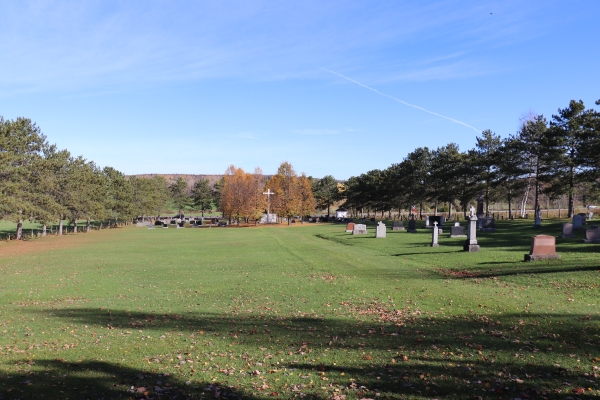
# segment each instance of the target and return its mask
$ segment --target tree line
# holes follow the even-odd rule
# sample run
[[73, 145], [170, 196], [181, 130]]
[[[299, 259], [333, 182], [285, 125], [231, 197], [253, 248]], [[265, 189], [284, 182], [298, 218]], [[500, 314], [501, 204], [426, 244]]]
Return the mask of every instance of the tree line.
[[513, 205], [516, 200], [520, 201], [523, 210], [529, 196], [533, 197], [534, 210], [539, 208], [541, 194], [553, 199], [564, 196], [568, 199], [568, 216], [572, 217], [574, 213], [574, 201], [576, 194], [585, 195], [588, 201], [600, 199], [600, 112], [593, 109], [586, 109], [583, 102], [572, 100], [567, 108], [561, 109], [548, 121], [543, 115], [531, 115], [522, 122], [519, 132], [504, 139], [490, 130], [485, 130], [476, 139], [475, 148], [461, 152], [457, 144], [451, 143], [433, 150], [426, 147], [419, 147], [407, 155], [402, 161], [383, 170], [374, 170], [349, 178], [345, 185], [345, 206], [356, 210], [369, 209], [383, 212], [393, 209], [408, 209], [418, 205], [420, 214], [426, 205], [431, 205], [436, 212], [439, 204], [447, 204], [451, 216], [453, 208], [461, 211], [466, 215], [468, 206], [481, 192], [485, 201], [485, 212], [489, 215], [489, 204], [498, 200], [509, 204], [509, 217], [513, 218]]
[[63, 235], [64, 221], [72, 223], [74, 233], [78, 228], [77, 221], [86, 220], [85, 231], [89, 231], [94, 220], [102, 228], [104, 222], [109, 225], [149, 216], [157, 217], [173, 206], [181, 213], [190, 208], [203, 211], [217, 209], [227, 218], [247, 221], [259, 219], [267, 208], [267, 197], [262, 193], [268, 187], [274, 194], [271, 198], [271, 211], [281, 217], [290, 218], [297, 215], [308, 215], [314, 211], [316, 204], [312, 191], [312, 181], [303, 174], [298, 176], [289, 162], [282, 163], [276, 175], [267, 179], [259, 168], [251, 174], [233, 166], [229, 167], [225, 176], [212, 187], [207, 179], [198, 180], [190, 190], [186, 181], [180, 177], [170, 185], [162, 175], [147, 177], [128, 176], [109, 166], [102, 168], [80, 156], [74, 156], [67, 150], [61, 150], [49, 143], [39, 127], [28, 118], [7, 120], [0, 116], [0, 214], [4, 220], [17, 222], [16, 239], [23, 239], [23, 222], [27, 220], [42, 224], [41, 235], [46, 236], [48, 227], [57, 226], [57, 235]]
[[16, 239], [23, 239], [23, 221], [28, 220], [42, 224], [42, 236], [46, 235], [47, 227], [58, 223], [57, 234], [63, 235], [63, 221], [72, 221], [74, 233], [78, 230], [77, 221], [86, 220], [85, 230], [89, 232], [93, 221], [103, 221], [108, 224], [131, 220], [140, 215], [157, 215], [166, 210], [171, 197], [172, 191], [164, 178], [159, 176], [149, 178], [127, 177], [121, 172], [111, 167], [100, 168], [92, 161], [87, 160], [80, 156], [74, 156], [67, 150], [60, 150], [54, 145], [49, 144], [46, 137], [37, 125], [27, 118], [18, 118], [14, 120], [5, 120], [0, 116], [0, 213], [3, 219], [17, 222]]

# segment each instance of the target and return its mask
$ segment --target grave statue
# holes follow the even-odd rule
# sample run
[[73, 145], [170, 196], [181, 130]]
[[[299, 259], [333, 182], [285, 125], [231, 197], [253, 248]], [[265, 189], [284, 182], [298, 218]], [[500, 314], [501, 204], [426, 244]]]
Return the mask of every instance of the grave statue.
[[480, 218], [484, 216], [484, 197], [482, 192], [480, 189], [479, 194], [479, 195], [477, 198], [477, 217]]

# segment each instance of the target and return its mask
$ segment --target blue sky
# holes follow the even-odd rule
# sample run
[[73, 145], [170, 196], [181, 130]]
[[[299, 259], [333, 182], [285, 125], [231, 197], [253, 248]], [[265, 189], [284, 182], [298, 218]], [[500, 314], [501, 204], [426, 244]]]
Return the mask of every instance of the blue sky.
[[101, 1], [4, 1], [0, 5], [0, 113], [6, 120], [24, 116], [36, 122], [52, 143], [104, 166], [109, 165], [127, 173], [176, 173], [221, 174], [231, 163], [250, 171], [259, 166], [266, 173], [274, 173], [282, 160], [291, 162], [296, 170], [319, 178], [330, 173], [340, 180], [398, 162], [418, 146], [436, 148], [454, 141], [463, 151], [474, 147], [475, 137], [486, 128], [504, 137], [517, 132], [520, 118], [531, 111], [549, 117], [572, 99], [583, 100], [589, 108], [600, 96], [600, 2], [594, 1], [299, 1]]

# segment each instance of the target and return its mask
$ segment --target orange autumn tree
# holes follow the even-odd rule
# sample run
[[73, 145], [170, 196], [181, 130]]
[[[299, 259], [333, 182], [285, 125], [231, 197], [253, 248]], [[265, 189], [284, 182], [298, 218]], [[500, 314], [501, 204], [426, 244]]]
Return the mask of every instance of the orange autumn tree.
[[316, 207], [316, 200], [313, 194], [311, 181], [307, 178], [304, 172], [299, 179], [299, 188], [301, 200], [300, 213], [302, 217], [312, 214]]
[[290, 163], [286, 161], [279, 166], [277, 174], [272, 177], [267, 183], [266, 187], [272, 190], [276, 194], [272, 197], [271, 204], [271, 210], [281, 217], [287, 218], [289, 224], [292, 217], [299, 215], [309, 215], [314, 209], [314, 199], [310, 182], [304, 175], [299, 178]]
[[261, 216], [265, 208], [266, 203], [262, 192], [264, 178], [261, 170], [258, 167], [253, 174], [244, 172], [243, 169], [231, 165], [226, 171], [223, 180], [223, 186], [221, 190], [220, 209], [224, 215], [231, 221], [232, 219], [243, 220], [247, 222], [250, 218], [257, 219]]
[[263, 194], [263, 189], [265, 181], [263, 173], [261, 169], [257, 167], [252, 175], [249, 173], [245, 174], [245, 194], [246, 192], [245, 201], [246, 205], [244, 215], [247, 223], [251, 219], [256, 221], [260, 219], [267, 207], [267, 200]]

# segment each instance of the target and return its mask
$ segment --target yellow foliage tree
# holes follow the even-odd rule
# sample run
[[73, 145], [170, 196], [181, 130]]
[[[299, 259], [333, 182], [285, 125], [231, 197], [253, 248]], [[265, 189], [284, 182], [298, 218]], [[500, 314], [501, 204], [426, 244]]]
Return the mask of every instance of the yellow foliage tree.
[[229, 220], [235, 219], [239, 220], [244, 219], [247, 223], [249, 219], [259, 219], [265, 208], [265, 200], [262, 194], [263, 182], [264, 178], [261, 170], [258, 167], [253, 174], [244, 172], [243, 169], [231, 165], [226, 171], [223, 180], [223, 186], [221, 190], [220, 208], [222, 212]]
[[275, 194], [272, 199], [271, 208], [278, 216], [288, 218], [288, 225], [292, 217], [299, 215], [305, 215], [309, 214], [314, 210], [315, 202], [310, 182], [304, 175], [299, 178], [290, 163], [286, 161], [279, 166], [277, 174], [272, 177], [267, 183], [266, 187], [271, 189]]

